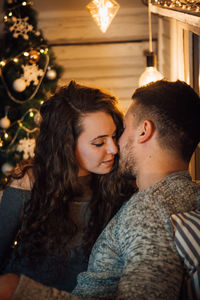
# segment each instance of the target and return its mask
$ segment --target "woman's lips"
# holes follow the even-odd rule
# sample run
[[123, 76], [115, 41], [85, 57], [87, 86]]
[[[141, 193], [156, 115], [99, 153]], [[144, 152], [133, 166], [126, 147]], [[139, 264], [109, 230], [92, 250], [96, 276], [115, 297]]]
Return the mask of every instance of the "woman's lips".
[[112, 159], [104, 161], [101, 163], [108, 165], [112, 165], [114, 162], [114, 158], [112, 158]]

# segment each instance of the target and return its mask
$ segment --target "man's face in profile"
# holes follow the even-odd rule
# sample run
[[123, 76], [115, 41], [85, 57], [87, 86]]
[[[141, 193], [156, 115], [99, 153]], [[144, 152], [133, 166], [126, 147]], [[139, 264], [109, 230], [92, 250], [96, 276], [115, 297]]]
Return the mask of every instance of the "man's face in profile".
[[124, 131], [119, 140], [120, 155], [119, 166], [120, 171], [122, 175], [126, 176], [131, 178], [136, 176], [136, 156], [135, 139], [137, 126], [136, 125], [136, 120], [134, 120], [133, 112], [134, 108], [134, 102], [130, 107], [125, 117], [124, 122]]

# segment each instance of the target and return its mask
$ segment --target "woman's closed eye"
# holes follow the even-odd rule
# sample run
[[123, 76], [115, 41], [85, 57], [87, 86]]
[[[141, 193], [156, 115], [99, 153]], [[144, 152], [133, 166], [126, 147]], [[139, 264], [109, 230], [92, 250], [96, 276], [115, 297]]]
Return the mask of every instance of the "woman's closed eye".
[[93, 143], [91, 144], [97, 147], [100, 147], [104, 145], [106, 143], [102, 142], [100, 143]]
[[[97, 147], [101, 147], [107, 143], [110, 138], [109, 136], [104, 136], [106, 137], [102, 137], [98, 139], [95, 139], [92, 143], [92, 145]], [[117, 138], [117, 137], [116, 133], [112, 136], [112, 139], [115, 143]]]

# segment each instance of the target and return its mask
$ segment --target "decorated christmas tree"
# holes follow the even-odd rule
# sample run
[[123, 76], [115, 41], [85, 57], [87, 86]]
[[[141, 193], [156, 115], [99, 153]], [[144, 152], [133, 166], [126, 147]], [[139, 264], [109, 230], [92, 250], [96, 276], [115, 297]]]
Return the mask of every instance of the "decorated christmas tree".
[[0, 41], [0, 115], [0, 179], [14, 166], [23, 159], [28, 159], [34, 157], [35, 138], [39, 130], [40, 118], [39, 110], [42, 103], [48, 99], [49, 95], [53, 93], [57, 87], [57, 83], [63, 69], [55, 63], [55, 58], [51, 49], [43, 36], [42, 31], [37, 28], [37, 14], [33, 7], [33, 1], [13, 0], [5, 0], [3, 9], [4, 13], [3, 21], [4, 31]]

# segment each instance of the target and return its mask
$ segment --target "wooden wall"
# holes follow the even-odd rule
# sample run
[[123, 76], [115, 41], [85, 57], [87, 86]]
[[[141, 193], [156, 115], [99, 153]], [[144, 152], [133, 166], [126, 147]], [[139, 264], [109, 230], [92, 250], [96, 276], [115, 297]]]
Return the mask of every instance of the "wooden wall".
[[[146, 62], [142, 51], [148, 48], [148, 22], [147, 7], [137, 0], [133, 0], [131, 7], [125, 7], [121, 6], [115, 18], [106, 33], [102, 33], [94, 22], [85, 8], [78, 10], [49, 10], [42, 10], [39, 14], [39, 26], [42, 30], [44, 35], [52, 46], [57, 62], [63, 66], [65, 70], [59, 85], [67, 84], [72, 79], [76, 80], [81, 83], [100, 87], [113, 93], [118, 97], [121, 108], [126, 111], [131, 101], [130, 100], [134, 90], [138, 85], [138, 80], [140, 75], [144, 70]], [[157, 17], [152, 17], [153, 29], [153, 37], [157, 38]], [[154, 49], [158, 45], [154, 42]]]
[[[143, 4], [141, 0], [117, 0], [120, 5], [120, 8], [109, 28], [106, 33], [102, 33], [92, 19], [85, 7], [90, 1], [88, 0], [59, 0], [55, 1], [45, 0], [34, 0], [34, 8], [38, 13], [38, 29], [42, 30], [44, 36], [52, 47], [56, 57], [56, 62], [64, 67], [64, 73], [58, 85], [66, 84], [73, 79], [81, 83], [100, 87], [108, 90], [113, 93], [118, 97], [121, 108], [126, 111], [131, 101], [130, 100], [134, 90], [138, 85], [138, 80], [140, 75], [144, 70], [146, 66], [146, 59], [142, 52], [148, 48], [148, 18], [147, 7]], [[157, 52], [157, 16], [152, 16], [153, 37], [155, 41], [153, 43], [154, 50]], [[2, 32], [3, 25], [1, 22], [0, 27], [0, 32]]]

